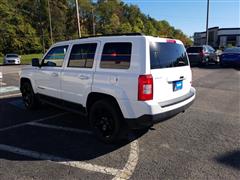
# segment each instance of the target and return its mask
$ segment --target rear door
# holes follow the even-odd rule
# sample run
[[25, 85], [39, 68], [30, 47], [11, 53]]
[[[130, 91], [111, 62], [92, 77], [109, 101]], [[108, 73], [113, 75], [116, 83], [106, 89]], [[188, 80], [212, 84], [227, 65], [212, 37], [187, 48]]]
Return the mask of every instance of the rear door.
[[61, 98], [67, 101], [76, 103], [84, 105], [86, 100], [87, 96], [91, 90], [92, 86], [94, 71], [94, 66], [97, 48], [98, 47], [100, 43], [98, 42], [90, 41], [92, 42], [88, 42], [73, 44], [67, 65], [62, 74], [62, 78], [61, 89], [62, 89]]
[[154, 42], [150, 43], [150, 53], [151, 73], [153, 77], [154, 81], [154, 99], [158, 100], [158, 102], [162, 102], [174, 99], [185, 95], [189, 93], [191, 86], [192, 77], [191, 72], [186, 51], [183, 45], [177, 43], [173, 42]]
[[187, 50], [188, 56], [191, 64], [192, 62], [193, 64], [196, 63], [202, 62], [202, 58], [201, 54], [203, 50], [203, 47], [189, 47]]

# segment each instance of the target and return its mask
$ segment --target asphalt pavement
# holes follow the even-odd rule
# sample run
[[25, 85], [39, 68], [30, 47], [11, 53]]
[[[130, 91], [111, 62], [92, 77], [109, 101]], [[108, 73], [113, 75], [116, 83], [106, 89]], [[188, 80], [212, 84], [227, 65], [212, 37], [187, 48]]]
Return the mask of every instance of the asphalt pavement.
[[92, 134], [86, 119], [78, 115], [46, 105], [35, 111], [27, 111], [23, 105], [18, 89], [19, 79], [18, 72], [24, 66], [1, 66], [0, 70], [3, 74], [3, 78], [0, 83], [0, 180], [19, 179], [25, 180], [36, 179], [134, 179], [232, 179], [240, 179], [240, 71], [232, 68], [226, 68], [222, 69], [217, 66], [211, 65], [203, 68], [192, 68], [193, 76], [193, 85], [197, 91], [197, 98], [193, 105], [183, 113], [156, 125], [148, 131], [129, 133], [129, 140], [120, 144], [108, 145], [99, 142]]

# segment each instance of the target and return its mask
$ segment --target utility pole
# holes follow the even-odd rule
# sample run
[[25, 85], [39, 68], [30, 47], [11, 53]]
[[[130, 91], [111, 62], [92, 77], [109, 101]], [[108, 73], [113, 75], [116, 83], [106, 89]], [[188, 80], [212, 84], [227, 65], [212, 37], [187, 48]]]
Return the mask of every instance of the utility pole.
[[94, 13], [93, 6], [92, 9], [92, 19], [93, 33], [94, 37], [96, 34], [96, 30], [95, 26], [96, 26], [95, 22]]
[[209, 37], [208, 25], [209, 21], [209, 0], [207, 0], [207, 13], [206, 26], [206, 45], [208, 45]]
[[75, 0], [76, 6], [76, 11], [77, 19], [78, 29], [78, 33], [80, 39], [81, 37], [81, 29], [80, 22], [79, 11], [78, 0]]
[[40, 2], [41, 4], [40, 0], [37, 0], [37, 7], [39, 20], [40, 22], [39, 21], [41, 30], [41, 36], [39, 37], [43, 40], [42, 41], [43, 54], [45, 54], [45, 46], [44, 35], [43, 26], [42, 19], [42, 15], [40, 11], [42, 11], [40, 9], [41, 5]]
[[49, 18], [50, 32], [51, 44], [53, 44], [53, 40], [52, 29], [52, 24], [51, 15], [50, 4], [49, 0], [48, 1], [48, 8]]

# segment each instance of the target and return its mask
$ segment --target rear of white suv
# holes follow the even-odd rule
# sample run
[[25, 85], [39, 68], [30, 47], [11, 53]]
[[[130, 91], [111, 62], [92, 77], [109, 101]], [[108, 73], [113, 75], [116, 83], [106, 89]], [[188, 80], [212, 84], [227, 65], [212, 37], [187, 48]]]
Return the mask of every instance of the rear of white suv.
[[192, 73], [190, 67], [189, 62], [185, 48], [181, 41], [177, 40], [160, 38], [150, 37], [146, 37], [146, 58], [145, 65], [146, 69], [145, 73], [139, 76], [138, 81], [138, 97], [137, 102], [131, 101], [134, 112], [135, 118], [128, 118], [127, 121], [131, 128], [136, 128], [150, 126], [157, 122], [167, 119], [181, 112], [188, 108], [193, 102], [196, 94], [195, 89], [191, 86], [192, 80]]
[[41, 62], [35, 59], [31, 62], [34, 67], [26, 69], [21, 72], [21, 90], [25, 104], [28, 109], [34, 109], [38, 104], [39, 100], [56, 105], [75, 112], [83, 113], [87, 118], [96, 135], [103, 141], [109, 143], [117, 140], [125, 134], [126, 125], [132, 129], [147, 127], [151, 126], [155, 123], [173, 116], [183, 111], [191, 105], [195, 98], [195, 89], [191, 87], [192, 76], [186, 51], [181, 41], [154, 37], [130, 34], [132, 35], [124, 35], [89, 38], [85, 38], [77, 40], [58, 43], [54, 45], [46, 54]]

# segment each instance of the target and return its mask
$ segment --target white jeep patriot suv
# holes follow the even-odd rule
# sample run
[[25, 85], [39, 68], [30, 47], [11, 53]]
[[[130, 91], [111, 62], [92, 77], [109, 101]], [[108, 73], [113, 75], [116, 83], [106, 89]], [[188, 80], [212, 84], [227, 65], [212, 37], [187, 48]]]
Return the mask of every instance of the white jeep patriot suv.
[[60, 42], [53, 45], [43, 57], [41, 61], [38, 59], [32, 59], [32, 66], [22, 69], [20, 77], [20, 87], [22, 94], [23, 100], [27, 109], [35, 109], [40, 101], [48, 103], [86, 115], [96, 135], [105, 142], [112, 142], [119, 139], [122, 135], [122, 132], [127, 129], [150, 127], [155, 123], [169, 118], [183, 111], [192, 104], [195, 98], [195, 89], [191, 86], [192, 80], [192, 75], [187, 54], [182, 42], [178, 40], [147, 36], [136, 33], [132, 34], [128, 34], [82, 38], [75, 40]]

